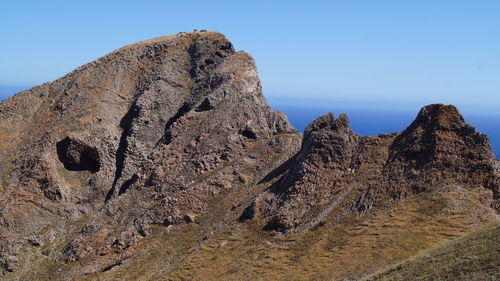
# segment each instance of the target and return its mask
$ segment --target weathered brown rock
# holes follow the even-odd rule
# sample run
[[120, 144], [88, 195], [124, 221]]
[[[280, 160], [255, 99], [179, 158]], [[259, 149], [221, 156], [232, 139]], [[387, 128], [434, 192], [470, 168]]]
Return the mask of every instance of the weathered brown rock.
[[396, 138], [390, 147], [389, 159], [382, 172], [382, 176], [376, 184], [370, 187], [357, 203], [359, 211], [363, 212], [370, 208], [375, 201], [377, 197], [399, 199], [428, 190], [443, 188], [452, 184], [457, 184], [465, 186], [482, 186], [493, 191], [493, 196], [491, 205], [498, 210], [499, 189], [500, 185], [499, 175], [495, 168], [495, 158], [488, 137], [478, 132], [470, 125], [466, 123], [456, 108], [450, 105], [434, 104], [422, 108], [414, 122]]
[[[93, 217], [69, 243], [65, 248], [62, 259], [69, 262], [98, 251], [102, 253], [123, 253], [148, 234], [150, 224], [166, 225], [196, 221], [196, 216], [204, 212], [209, 198], [221, 192], [241, 185], [239, 176], [248, 165], [247, 160], [251, 154], [251, 165], [266, 173], [296, 152], [300, 136], [288, 122], [285, 115], [271, 110], [263, 97], [254, 61], [247, 53], [235, 51], [231, 43], [221, 34], [214, 32], [193, 32], [158, 38], [127, 46], [84, 66], [57, 80], [18, 94], [0, 105], [1, 170], [2, 178], [1, 246], [7, 270], [11, 270], [15, 261], [8, 256], [25, 255], [19, 250], [25, 242], [22, 237], [34, 234], [44, 241], [46, 229], [54, 229], [57, 239], [63, 239], [72, 231], [70, 226], [89, 217]], [[108, 258], [103, 265], [115, 262], [116, 258]], [[276, 162], [266, 161], [272, 155]]]
[[[321, 116], [308, 126], [303, 136], [292, 127], [283, 113], [271, 110], [263, 96], [254, 60], [247, 53], [235, 51], [231, 43], [220, 33], [200, 31], [157, 38], [127, 46], [81, 67], [57, 80], [20, 93], [0, 104], [0, 272], [15, 281], [30, 275], [31, 262], [65, 268], [63, 275], [77, 278], [110, 271], [145, 252], [143, 243], [159, 233], [170, 235], [178, 229], [196, 229], [197, 233], [176, 250], [187, 255], [220, 234], [229, 222], [236, 228], [246, 227], [253, 233], [257, 224], [242, 225], [239, 220], [264, 220], [265, 228], [286, 232], [299, 232], [323, 224], [322, 220], [332, 212], [340, 216], [365, 213], [381, 202], [392, 202], [425, 192], [456, 192], [481, 189], [481, 214], [499, 210], [500, 162], [494, 158], [488, 139], [466, 123], [454, 106], [434, 105], [424, 107], [416, 119], [404, 132], [370, 137], [357, 135], [349, 127], [347, 116], [343, 114], [336, 118], [331, 114]], [[170, 256], [174, 263], [182, 254]], [[219, 248], [229, 248], [224, 241]]]
[[[262, 218], [268, 221], [267, 227], [284, 232], [296, 231], [313, 227], [319, 223], [322, 218], [336, 209], [346, 212], [358, 211], [362, 214], [372, 207], [377, 201], [390, 200], [398, 200], [425, 191], [446, 190], [457, 184], [465, 188], [479, 186], [491, 190], [493, 193], [489, 201], [493, 209], [499, 210], [499, 178], [498, 167], [487, 136], [479, 133], [471, 126], [466, 123], [455, 107], [436, 104], [423, 107], [415, 121], [400, 135], [381, 135], [377, 137], [363, 137], [355, 134], [350, 130], [346, 116], [342, 115], [336, 120], [331, 114], [320, 117], [310, 124], [305, 132], [301, 150], [291, 162], [285, 175], [260, 195], [256, 199], [243, 213], [242, 219]], [[364, 186], [362, 194], [350, 204], [341, 204], [345, 199], [356, 195], [352, 188], [360, 185]], [[383, 151], [389, 151], [385, 156]]]
[[247, 219], [257, 217], [273, 217], [267, 227], [277, 229], [282, 231], [295, 228], [311, 219], [330, 204], [335, 203], [339, 197], [344, 197], [349, 189], [347, 185], [348, 179], [358, 167], [356, 156], [360, 137], [354, 134], [350, 128], [347, 116], [343, 114], [337, 119], [330, 113], [320, 117], [310, 124], [305, 130], [301, 151], [293, 157], [293, 162], [284, 176], [264, 193], [260, 195], [244, 213], [241, 219]]

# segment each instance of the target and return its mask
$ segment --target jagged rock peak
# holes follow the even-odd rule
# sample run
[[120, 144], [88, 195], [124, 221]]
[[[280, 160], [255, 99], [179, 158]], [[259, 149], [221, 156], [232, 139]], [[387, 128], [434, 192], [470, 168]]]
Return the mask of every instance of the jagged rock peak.
[[432, 104], [423, 107], [420, 111], [414, 122], [416, 123], [438, 124], [443, 126], [448, 125], [456, 124], [457, 125], [463, 125], [465, 121], [463, 117], [455, 106], [451, 105], [437, 104]]
[[358, 210], [364, 212], [371, 207], [377, 199], [399, 199], [426, 191], [441, 191], [457, 184], [471, 187], [476, 186], [482, 186], [493, 191], [493, 199], [490, 203], [493, 208], [498, 209], [499, 178], [495, 170], [495, 157], [487, 136], [476, 131], [474, 127], [466, 122], [455, 106], [438, 104], [434, 104], [423, 107], [413, 123], [395, 138], [389, 149], [389, 157], [376, 184], [372, 185], [358, 201]]
[[330, 165], [349, 166], [354, 148], [358, 137], [350, 128], [348, 118], [346, 114], [341, 114], [336, 120], [332, 112], [319, 117], [309, 124], [305, 130], [300, 157], [302, 161], [308, 162], [312, 165]]
[[[477, 132], [471, 125], [467, 124], [455, 106], [436, 104], [423, 107], [414, 122], [403, 133], [365, 137], [354, 134], [349, 127], [347, 116], [342, 115], [337, 119], [330, 113], [319, 117], [306, 128], [300, 152], [288, 163], [288, 169], [281, 179], [272, 185], [253, 202], [243, 214], [242, 218], [264, 218], [269, 220], [268, 227], [285, 232], [295, 231], [312, 227], [333, 210], [337, 208], [344, 208], [348, 213], [353, 211], [353, 206], [360, 213], [364, 213], [379, 200], [397, 200], [426, 191], [444, 192], [458, 186], [472, 189], [478, 186], [493, 190], [493, 197], [487, 199], [493, 208], [498, 210], [499, 202], [499, 181], [496, 162], [487, 137]], [[341, 203], [347, 196], [356, 196], [354, 200], [342, 207]], [[349, 194], [359, 185], [364, 186], [364, 191], [354, 195]]]
[[456, 160], [456, 155], [463, 155], [465, 159], [489, 162], [494, 160], [494, 154], [491, 148], [490, 142], [487, 136], [476, 131], [474, 127], [467, 123], [454, 105], [432, 104], [422, 108], [413, 123], [398, 136], [391, 148], [393, 157], [407, 157], [412, 158], [420, 164], [434, 162], [442, 160], [447, 162]]
[[[284, 232], [295, 231], [301, 228], [310, 228], [324, 216], [316, 211], [322, 208], [330, 210], [336, 207], [339, 199], [347, 195], [348, 190], [346, 186], [348, 179], [357, 166], [356, 162], [359, 137], [349, 128], [349, 121], [346, 115], [342, 113], [336, 120], [332, 112], [319, 117], [309, 124], [305, 131], [300, 152], [292, 159], [287, 171], [280, 180], [273, 184], [250, 205], [242, 215], [242, 219], [263, 218], [269, 219], [267, 228], [274, 229]], [[304, 222], [309, 222], [304, 226]]]
[[310, 136], [312, 132], [320, 131], [324, 129], [328, 130], [349, 129], [349, 119], [345, 113], [340, 114], [339, 118], [335, 119], [333, 113], [327, 113], [317, 118], [309, 124], [306, 128], [304, 132], [304, 139]]

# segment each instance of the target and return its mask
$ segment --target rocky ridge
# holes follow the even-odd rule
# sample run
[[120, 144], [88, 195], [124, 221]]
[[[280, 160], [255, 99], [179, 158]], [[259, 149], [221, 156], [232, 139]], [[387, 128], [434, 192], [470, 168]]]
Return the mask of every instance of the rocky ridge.
[[311, 227], [318, 223], [323, 215], [331, 212], [352, 190], [359, 179], [367, 176], [358, 174], [367, 166], [373, 166], [373, 144], [380, 144], [385, 138], [385, 148], [388, 152], [382, 165], [370, 169], [371, 174], [376, 177], [375, 183], [365, 183], [366, 188], [350, 209], [362, 214], [369, 210], [379, 200], [399, 200], [421, 192], [480, 186], [493, 193], [487, 200], [487, 204], [498, 211], [500, 179], [496, 162], [489, 140], [486, 135], [479, 133], [466, 122], [455, 107], [438, 104], [423, 107], [415, 120], [406, 130], [399, 134], [365, 137], [354, 134], [349, 127], [347, 116], [343, 115], [336, 119], [330, 114], [319, 117], [308, 126], [305, 131], [301, 150], [295, 157], [285, 175], [262, 194], [246, 209], [242, 216], [243, 220], [257, 217], [268, 219], [267, 227], [284, 232], [300, 230], [305, 226]]
[[42, 254], [50, 257], [50, 263], [68, 265], [66, 274], [80, 278], [109, 272], [141, 253], [145, 238], [150, 237], [158, 228], [168, 230], [190, 224], [205, 225], [204, 220], [216, 206], [225, 214], [217, 221], [208, 223], [190, 249], [198, 249], [200, 245], [227, 230], [227, 225], [235, 223], [240, 227], [282, 233], [304, 233], [323, 224], [326, 217], [361, 216], [420, 194], [451, 194], [464, 200], [445, 203], [451, 208], [463, 210], [470, 205], [477, 209], [474, 214], [481, 220], [495, 220], [500, 209], [500, 162], [494, 157], [488, 138], [468, 125], [455, 107], [438, 104], [424, 107], [410, 126], [401, 133], [373, 136], [359, 136], [350, 129], [348, 117], [343, 113], [336, 119], [333, 114], [323, 115], [311, 123], [302, 136], [289, 123], [285, 115], [270, 108], [263, 95], [254, 60], [247, 53], [235, 51], [231, 43], [219, 32], [201, 31], [161, 37], [127, 46], [79, 68], [57, 80], [20, 93], [0, 104], [0, 207], [0, 264], [5, 275], [13, 280], [31, 270], [29, 263], [47, 258], [35, 255], [33, 249], [56, 245], [57, 252]]

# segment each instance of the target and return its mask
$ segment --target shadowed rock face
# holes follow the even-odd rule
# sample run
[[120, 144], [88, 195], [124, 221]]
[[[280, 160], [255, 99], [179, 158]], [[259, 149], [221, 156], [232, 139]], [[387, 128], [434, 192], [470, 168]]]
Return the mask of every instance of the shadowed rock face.
[[[270, 109], [263, 95], [254, 60], [246, 53], [236, 51], [224, 36], [215, 32], [192, 32], [157, 38], [124, 47], [81, 67], [57, 80], [20, 93], [0, 104], [0, 268], [4, 274], [21, 268], [26, 272], [31, 261], [39, 261], [40, 257], [30, 249], [48, 244], [62, 245], [51, 261], [75, 266], [66, 268], [69, 275], [78, 276], [109, 271], [141, 251], [141, 243], [156, 229], [196, 225], [207, 216], [220, 217], [220, 221], [206, 223], [199, 237], [213, 237], [230, 221], [240, 227], [239, 221], [264, 220], [265, 228], [285, 232], [305, 231], [321, 223], [328, 214], [363, 214], [381, 202], [398, 200], [423, 192], [454, 192], [475, 187], [487, 190], [482, 202], [487, 209], [499, 210], [499, 162], [494, 158], [488, 139], [466, 123], [454, 106], [432, 105], [423, 108], [416, 119], [404, 132], [377, 136], [359, 136], [350, 129], [347, 116], [342, 114], [337, 118], [330, 114], [319, 117], [306, 128], [303, 136], [289, 124], [285, 115]], [[201, 245], [205, 238], [192, 242]], [[15, 272], [8, 276], [16, 281]]]
[[73, 139], [67, 136], [66, 138], [58, 142], [56, 146], [57, 151], [59, 160], [64, 165], [65, 169], [72, 171], [83, 171], [87, 170], [95, 173], [100, 170], [100, 159], [98, 150], [94, 147], [89, 146], [82, 142], [78, 140]]

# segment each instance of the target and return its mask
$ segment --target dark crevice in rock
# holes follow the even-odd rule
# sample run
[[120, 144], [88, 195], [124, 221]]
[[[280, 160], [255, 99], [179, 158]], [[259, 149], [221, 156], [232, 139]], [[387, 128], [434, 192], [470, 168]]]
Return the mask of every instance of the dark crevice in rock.
[[188, 112], [191, 110], [191, 105], [187, 103], [184, 103], [175, 115], [168, 120], [165, 126], [165, 130], [167, 130], [171, 128], [171, 127], [174, 123]]
[[269, 182], [278, 177], [283, 175], [289, 169], [290, 169], [296, 160], [298, 153], [292, 157], [269, 173], [257, 183], [260, 184], [258, 185], [263, 184]]
[[112, 198], [115, 188], [116, 184], [122, 175], [125, 161], [125, 154], [128, 146], [128, 142], [127, 138], [128, 138], [131, 132], [130, 132], [132, 125], [133, 120], [137, 118], [140, 110], [135, 101], [129, 110], [121, 120], [120, 122], [120, 126], [123, 130], [120, 140], [118, 148], [116, 152], [115, 165], [116, 168], [114, 181], [112, 187], [108, 193], [106, 197], [106, 201]]
[[108, 192], [105, 199], [105, 202], [109, 201], [113, 196], [114, 192], [114, 185]]
[[256, 134], [253, 130], [249, 128], [245, 128], [245, 129], [241, 131], [241, 136], [242, 134], [245, 138], [250, 139], [257, 139], [257, 135]]
[[192, 109], [192, 106], [188, 103], [184, 103], [175, 115], [170, 118], [167, 122], [165, 126], [165, 133], [164, 137], [159, 141], [165, 144], [167, 144], [171, 143], [172, 139], [171, 131], [170, 131], [173, 124]]
[[229, 51], [233, 50], [233, 46], [232, 43], [228, 42], [227, 42], [221, 46], [220, 49], [224, 51]]
[[199, 66], [198, 66], [196, 58], [197, 56], [197, 46], [196, 42], [190, 46], [187, 51], [190, 57], [190, 60], [191, 68], [189, 72], [189, 73], [192, 79], [198, 76], [198, 70]]
[[83, 171], [87, 170], [95, 173], [100, 170], [100, 158], [98, 150], [94, 147], [92, 147], [80, 141], [67, 137], [56, 144], [56, 148], [59, 160], [61, 161], [66, 169], [72, 171]]
[[205, 98], [203, 102], [195, 109], [196, 112], [200, 112], [207, 111], [211, 110], [215, 108], [214, 106], [208, 98]]
[[264, 225], [263, 230], [266, 231], [274, 231], [283, 233], [286, 232], [287, 228], [290, 228], [280, 223], [278, 217], [273, 217]]
[[119, 190], [118, 195], [119, 196], [123, 194], [138, 180], [138, 177], [135, 173], [131, 178], [123, 183]]

